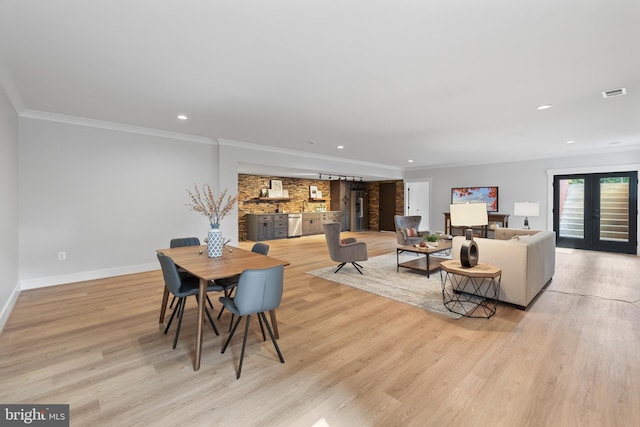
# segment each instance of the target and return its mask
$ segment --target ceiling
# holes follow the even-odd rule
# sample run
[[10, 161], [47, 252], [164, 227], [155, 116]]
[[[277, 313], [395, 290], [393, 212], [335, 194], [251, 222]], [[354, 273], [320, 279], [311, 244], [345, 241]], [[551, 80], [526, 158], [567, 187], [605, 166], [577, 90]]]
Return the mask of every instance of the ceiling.
[[[97, 2], [78, 0], [1, 0], [0, 5], [0, 59], [12, 76], [12, 102], [21, 109], [60, 114], [207, 137], [216, 137], [409, 169], [475, 163], [489, 163], [621, 150], [640, 149], [640, 1], [630, 0], [541, 0], [524, 2], [503, 0], [297, 0], [171, 1], [113, 0]], [[605, 99], [600, 92], [625, 87], [628, 95]], [[542, 104], [553, 104], [553, 108], [537, 110]], [[189, 120], [177, 120], [178, 113], [187, 115]]]

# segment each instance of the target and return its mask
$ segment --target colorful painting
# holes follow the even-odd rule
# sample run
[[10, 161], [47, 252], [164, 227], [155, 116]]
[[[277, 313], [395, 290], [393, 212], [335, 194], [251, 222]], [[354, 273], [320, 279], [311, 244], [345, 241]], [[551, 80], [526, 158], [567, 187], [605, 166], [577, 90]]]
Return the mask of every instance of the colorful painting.
[[488, 212], [498, 212], [498, 187], [460, 187], [458, 188], [452, 188], [451, 193], [451, 204], [470, 203], [475, 203], [479, 202], [486, 203]]

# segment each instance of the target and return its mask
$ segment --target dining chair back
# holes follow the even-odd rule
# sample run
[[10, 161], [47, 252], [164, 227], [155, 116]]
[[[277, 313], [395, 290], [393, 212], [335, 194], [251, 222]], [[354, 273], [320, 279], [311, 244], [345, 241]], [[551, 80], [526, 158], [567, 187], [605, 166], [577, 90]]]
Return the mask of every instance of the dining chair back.
[[[276, 266], [271, 268], [251, 270], [246, 270], [241, 274], [233, 297], [220, 297], [221, 303], [232, 313], [238, 317], [224, 346], [221, 353], [225, 352], [242, 318], [246, 317], [245, 329], [241, 354], [236, 378], [240, 379], [248, 332], [251, 314], [257, 314], [266, 327], [281, 363], [284, 363], [284, 359], [276, 341], [271, 327], [265, 314], [266, 311], [273, 310], [280, 306], [283, 293], [283, 280], [284, 266]], [[263, 332], [263, 340], [267, 340]]]
[[[239, 279], [239, 275], [222, 279], [216, 281], [216, 283], [224, 288], [224, 292], [226, 297], [232, 296], [233, 291], [237, 285]], [[253, 245], [251, 250], [252, 252], [267, 256], [270, 248], [268, 244], [258, 242]], [[224, 310], [224, 305], [220, 311], [217, 317], [219, 320]], [[230, 331], [233, 321], [233, 315], [232, 315], [230, 324], [229, 329]]]
[[171, 239], [170, 244], [170, 248], [182, 247], [187, 246], [198, 246], [200, 245], [200, 241], [198, 237], [183, 237], [181, 238], [177, 238]]
[[[164, 331], [166, 335], [176, 314], [178, 315], [178, 323], [174, 340], [173, 347], [175, 350], [177, 343], [183, 317], [186, 299], [189, 296], [197, 296], [199, 292], [199, 279], [193, 276], [182, 277], [179, 273], [176, 265], [171, 258], [158, 252], [157, 257], [160, 263], [166, 288], [176, 297], [178, 301], [175, 307]], [[216, 334], [219, 335], [218, 330], [209, 311], [205, 305], [205, 312]], [[222, 287], [213, 284], [207, 287], [207, 292], [212, 291], [223, 291]]]

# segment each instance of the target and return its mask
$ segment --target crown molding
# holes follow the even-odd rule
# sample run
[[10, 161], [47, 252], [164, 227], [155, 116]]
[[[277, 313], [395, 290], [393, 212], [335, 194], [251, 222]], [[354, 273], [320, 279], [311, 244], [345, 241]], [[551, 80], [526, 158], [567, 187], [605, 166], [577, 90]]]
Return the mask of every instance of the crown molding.
[[48, 112], [27, 109], [18, 114], [22, 118], [36, 119], [76, 125], [124, 132], [179, 140], [206, 144], [217, 145], [217, 141], [213, 138], [199, 136], [176, 132], [155, 129], [99, 120]]
[[222, 138], [217, 138], [219, 146], [228, 146], [267, 152], [291, 155], [308, 158], [317, 159], [341, 163], [348, 165], [357, 165], [398, 172], [403, 172], [405, 168], [401, 167], [392, 166], [370, 162], [366, 162], [358, 160], [319, 154], [283, 148], [264, 145], [233, 140]]
[[18, 115], [25, 110], [24, 103], [15, 83], [13, 76], [11, 72], [5, 62], [1, 54], [0, 55], [0, 86], [6, 94], [15, 111]]

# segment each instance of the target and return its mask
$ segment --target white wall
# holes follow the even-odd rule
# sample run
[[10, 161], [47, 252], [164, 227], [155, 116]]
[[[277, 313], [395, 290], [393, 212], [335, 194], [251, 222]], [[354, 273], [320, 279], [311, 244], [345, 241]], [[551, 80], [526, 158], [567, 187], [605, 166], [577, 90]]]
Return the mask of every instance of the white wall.
[[[564, 170], [568, 171], [578, 169], [585, 171], [592, 169], [599, 171], [608, 167], [612, 170], [618, 170], [618, 165], [640, 165], [640, 150], [620, 151], [608, 153], [518, 162], [448, 168], [427, 169], [406, 171], [405, 179], [428, 177], [432, 180], [430, 214], [431, 219], [430, 230], [440, 230], [444, 228], [444, 213], [449, 211], [451, 187], [499, 186], [499, 213], [513, 214], [513, 203], [517, 201], [540, 201], [540, 217], [529, 218], [530, 228], [535, 229], [553, 229], [551, 217], [552, 203], [550, 196], [553, 192], [548, 180], [547, 171]], [[525, 218], [511, 216], [509, 226], [514, 227], [522, 227]]]
[[1, 330], [19, 294], [18, 244], [18, 228], [19, 224], [18, 213], [18, 116], [0, 84], [0, 330]]
[[[212, 141], [205, 143], [160, 136], [155, 131], [149, 134], [45, 120], [20, 117], [19, 171], [20, 215], [20, 280], [23, 289], [157, 269], [158, 265], [155, 250], [169, 245], [169, 240], [174, 237], [194, 235], [204, 239], [209, 223], [205, 217], [190, 210], [185, 204], [189, 201], [185, 190], [192, 187], [194, 182], [216, 184], [217, 145]], [[57, 261], [60, 251], [66, 252], [67, 261]]]

